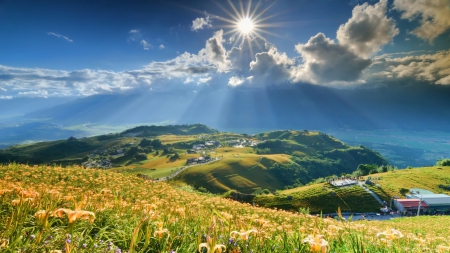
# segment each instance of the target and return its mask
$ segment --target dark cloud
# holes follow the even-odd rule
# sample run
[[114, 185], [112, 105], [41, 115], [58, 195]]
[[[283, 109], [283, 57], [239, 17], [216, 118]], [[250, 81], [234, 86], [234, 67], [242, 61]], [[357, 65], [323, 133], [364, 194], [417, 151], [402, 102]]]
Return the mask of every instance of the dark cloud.
[[264, 52], [256, 54], [256, 61], [250, 62], [250, 73], [253, 74], [253, 78], [252, 83], [255, 83], [257, 85], [264, 84], [269, 85], [285, 83], [291, 79], [291, 74], [287, 66], [288, 62], [282, 60], [282, 55], [278, 54], [274, 49], [268, 52]]
[[255, 61], [255, 54], [263, 52], [267, 52], [268, 50], [265, 39], [260, 37], [256, 37], [252, 39], [246, 36], [238, 48], [234, 47], [230, 50], [228, 54], [228, 58], [231, 62], [231, 66], [234, 70], [240, 74], [248, 72], [250, 68], [250, 62]]
[[316, 84], [329, 84], [335, 82], [353, 82], [359, 79], [363, 70], [367, 68], [372, 62], [370, 59], [364, 59], [358, 56], [346, 47], [338, 44], [326, 37], [322, 32], [313, 37], [305, 44], [298, 44], [295, 48], [301, 55], [303, 59], [303, 65], [297, 67], [294, 73], [295, 77], [294, 81], [310, 82]]

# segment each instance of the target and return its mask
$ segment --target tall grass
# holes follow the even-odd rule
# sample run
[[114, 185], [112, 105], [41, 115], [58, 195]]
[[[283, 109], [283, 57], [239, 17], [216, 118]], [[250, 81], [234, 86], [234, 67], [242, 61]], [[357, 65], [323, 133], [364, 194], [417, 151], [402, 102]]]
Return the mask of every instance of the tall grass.
[[369, 225], [359, 223], [341, 222], [310, 215], [256, 207], [217, 197], [204, 196], [185, 190], [175, 188], [164, 183], [153, 183], [130, 175], [85, 169], [81, 167], [62, 168], [57, 167], [10, 164], [0, 167], [0, 252], [7, 252], [269, 252], [449, 252], [448, 237], [429, 238], [406, 231], [400, 231], [393, 227], [378, 226], [374, 223]]

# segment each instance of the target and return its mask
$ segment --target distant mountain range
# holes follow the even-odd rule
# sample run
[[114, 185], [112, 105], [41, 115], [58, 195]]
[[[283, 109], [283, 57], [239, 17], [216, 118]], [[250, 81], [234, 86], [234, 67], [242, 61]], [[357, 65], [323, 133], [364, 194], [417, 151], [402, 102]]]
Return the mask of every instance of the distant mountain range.
[[119, 125], [136, 123], [169, 121], [181, 124], [200, 122], [222, 130], [231, 129], [261, 129], [332, 129], [343, 128], [365, 130], [379, 129], [430, 130], [448, 131], [450, 127], [450, 99], [450, 88], [441, 86], [417, 87], [390, 87], [371, 89], [352, 89], [342, 90], [311, 85], [299, 85], [286, 89], [275, 88], [259, 89], [217, 89], [206, 87], [196, 92], [182, 90], [178, 92], [149, 92], [138, 94], [124, 94], [96, 95], [69, 101], [65, 103], [27, 113], [23, 118], [30, 119], [50, 119], [54, 122], [65, 124], [99, 123], [104, 124]]

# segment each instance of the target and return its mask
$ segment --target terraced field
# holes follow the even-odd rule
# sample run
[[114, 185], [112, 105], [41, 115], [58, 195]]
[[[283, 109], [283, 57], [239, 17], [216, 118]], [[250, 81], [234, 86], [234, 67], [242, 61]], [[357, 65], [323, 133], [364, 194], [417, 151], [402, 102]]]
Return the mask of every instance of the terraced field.
[[450, 191], [440, 188], [439, 185], [450, 185], [450, 166], [444, 167], [433, 166], [435, 167], [424, 167], [411, 169], [407, 169], [390, 172], [375, 174], [371, 176], [382, 179], [373, 181], [381, 187], [371, 186], [369, 188], [384, 200], [388, 201], [395, 196], [401, 197], [409, 192], [410, 188], [418, 188], [427, 190], [438, 193], [450, 194]]
[[290, 162], [288, 155], [259, 155], [251, 153], [245, 153], [251, 149], [227, 148], [217, 149], [217, 156], [224, 156], [221, 160], [215, 163], [192, 167], [178, 175], [175, 180], [184, 182], [196, 186], [203, 186], [209, 191], [215, 193], [225, 192], [232, 189], [247, 193], [251, 193], [259, 187], [271, 190], [282, 188], [283, 184], [276, 178], [268, 172], [268, 168], [276, 162], [282, 163], [286, 163]]
[[278, 195], [261, 195], [255, 198], [255, 203], [261, 206], [273, 208], [277, 208], [294, 211], [297, 211], [301, 208], [309, 208], [310, 212], [315, 213], [332, 213], [337, 212], [339, 206], [342, 211], [355, 212], [368, 212], [379, 211], [380, 205], [372, 196], [359, 186], [335, 187], [330, 186], [327, 184], [321, 183], [278, 192]]

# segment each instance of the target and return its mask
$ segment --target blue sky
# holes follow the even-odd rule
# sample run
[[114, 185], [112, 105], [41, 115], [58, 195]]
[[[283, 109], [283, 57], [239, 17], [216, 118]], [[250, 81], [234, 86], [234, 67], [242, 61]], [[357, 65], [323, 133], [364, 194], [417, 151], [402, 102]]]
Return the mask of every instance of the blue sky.
[[[162, 90], [198, 90], [205, 86], [220, 89], [264, 88], [268, 86], [287, 88], [304, 83], [340, 88], [374, 87], [394, 85], [400, 82], [419, 82], [423, 85], [450, 85], [450, 0], [385, 0], [379, 1], [335, 0], [308, 1], [304, 0], [224, 1], [173, 1], [169, 0], [139, 1], [7, 1], [0, 1], [0, 99], [12, 99], [22, 97], [80, 97], [98, 94], [123, 93]], [[241, 12], [253, 14], [249, 18], [256, 29], [244, 35], [238, 27], [242, 18]]]

